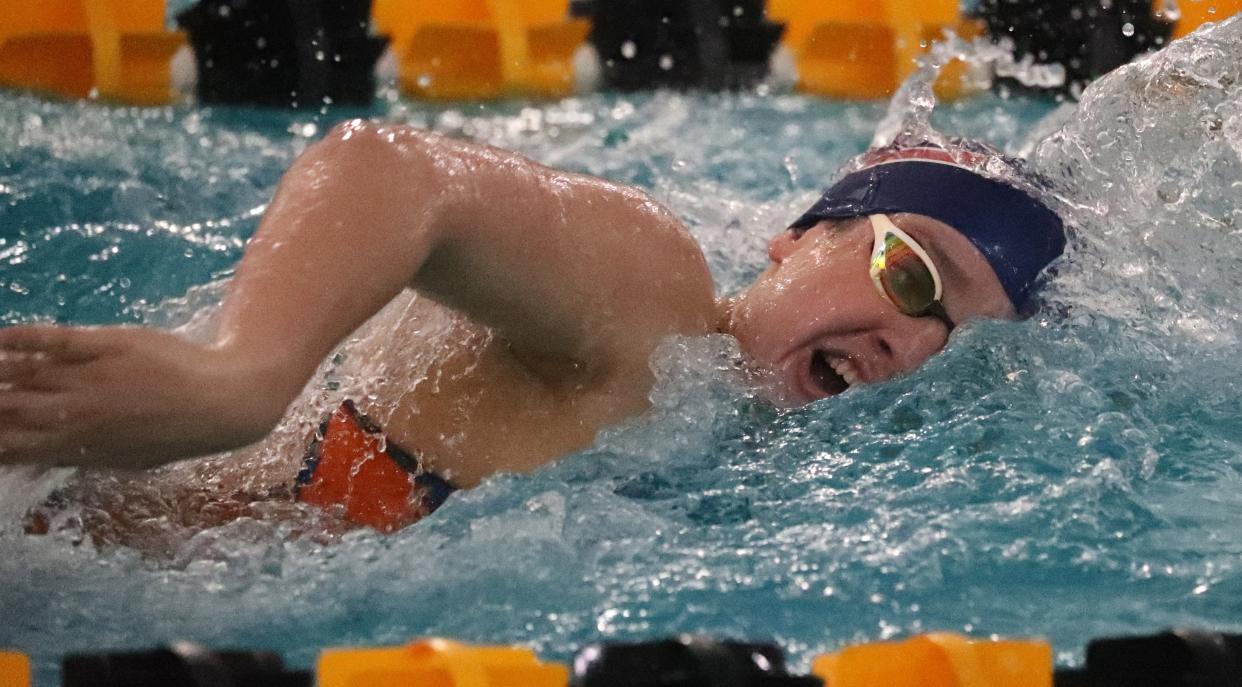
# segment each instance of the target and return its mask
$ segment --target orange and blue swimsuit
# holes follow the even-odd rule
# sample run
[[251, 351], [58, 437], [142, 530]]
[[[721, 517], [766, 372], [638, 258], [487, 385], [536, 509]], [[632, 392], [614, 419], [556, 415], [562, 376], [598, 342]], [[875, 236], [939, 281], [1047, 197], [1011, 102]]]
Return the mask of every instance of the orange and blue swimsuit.
[[346, 400], [321, 423], [317, 437], [308, 449], [296, 481], [296, 497], [298, 501], [325, 507], [343, 506], [346, 520], [387, 533], [403, 528], [425, 517], [438, 508], [456, 489], [443, 478], [425, 469], [418, 457], [385, 438], [380, 428], [358, 410], [352, 401]]

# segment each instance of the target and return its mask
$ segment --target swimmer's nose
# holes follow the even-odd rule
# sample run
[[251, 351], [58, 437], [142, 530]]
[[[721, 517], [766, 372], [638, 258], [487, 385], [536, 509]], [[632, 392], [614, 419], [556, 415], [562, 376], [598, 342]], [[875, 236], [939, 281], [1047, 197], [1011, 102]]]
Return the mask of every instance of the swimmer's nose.
[[770, 260], [774, 263], [779, 265], [793, 252], [798, 241], [799, 237], [792, 229], [788, 229], [773, 236], [768, 242], [768, 255]]
[[877, 372], [885, 379], [915, 370], [945, 347], [949, 333], [947, 326], [941, 321], [933, 317], [911, 317], [898, 312], [894, 307], [891, 312], [884, 313], [884, 324], [874, 330], [873, 348], [877, 358]]

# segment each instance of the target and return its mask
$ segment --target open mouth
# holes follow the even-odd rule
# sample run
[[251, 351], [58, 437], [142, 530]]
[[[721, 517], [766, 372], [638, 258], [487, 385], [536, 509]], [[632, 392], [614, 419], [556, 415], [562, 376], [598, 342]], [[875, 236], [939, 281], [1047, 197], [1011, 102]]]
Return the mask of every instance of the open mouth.
[[831, 357], [824, 351], [817, 351], [811, 356], [810, 369], [811, 378], [820, 389], [828, 396], [834, 396], [840, 394], [859, 381], [857, 374], [849, 360]]

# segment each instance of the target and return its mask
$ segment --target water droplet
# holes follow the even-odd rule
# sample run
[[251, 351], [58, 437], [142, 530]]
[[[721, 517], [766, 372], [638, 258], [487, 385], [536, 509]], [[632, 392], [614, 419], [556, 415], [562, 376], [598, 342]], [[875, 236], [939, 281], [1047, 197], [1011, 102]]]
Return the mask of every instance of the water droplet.
[[627, 59], [633, 59], [637, 54], [637, 47], [635, 43], [627, 40], [622, 44], [620, 49], [623, 57]]
[[326, 54], [323, 50], [319, 50], [315, 52], [315, 60], [321, 62], [326, 61]]
[[433, 82], [433, 77], [429, 74], [421, 74], [416, 81], [419, 88], [426, 88], [430, 87]]
[[1181, 13], [1177, 0], [1164, 0], [1161, 8], [1158, 12], [1158, 17], [1167, 22], [1178, 22], [1181, 18]]
[[1135, 33], [1135, 29], [1134, 25], [1130, 22], [1125, 22], [1122, 27], [1122, 34], [1127, 37], [1132, 37]]

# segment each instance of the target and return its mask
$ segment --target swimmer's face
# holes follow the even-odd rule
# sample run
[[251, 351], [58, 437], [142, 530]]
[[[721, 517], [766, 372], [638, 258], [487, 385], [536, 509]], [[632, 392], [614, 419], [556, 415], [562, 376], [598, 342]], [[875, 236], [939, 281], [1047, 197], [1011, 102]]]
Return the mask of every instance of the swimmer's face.
[[[790, 407], [840, 393], [853, 384], [879, 382], [913, 370], [943, 348], [948, 340], [948, 325], [934, 317], [912, 317], [902, 313], [876, 290], [868, 271], [874, 236], [867, 218], [822, 222], [799, 236], [786, 230], [769, 241], [771, 264], [752, 285], [730, 303], [728, 329], [764, 376], [774, 401]], [[977, 318], [1015, 318], [1014, 308], [988, 262], [969, 240], [945, 224], [922, 215], [896, 214], [890, 218], [928, 252], [940, 273], [944, 288], [942, 300], [948, 316], [958, 326]]]

